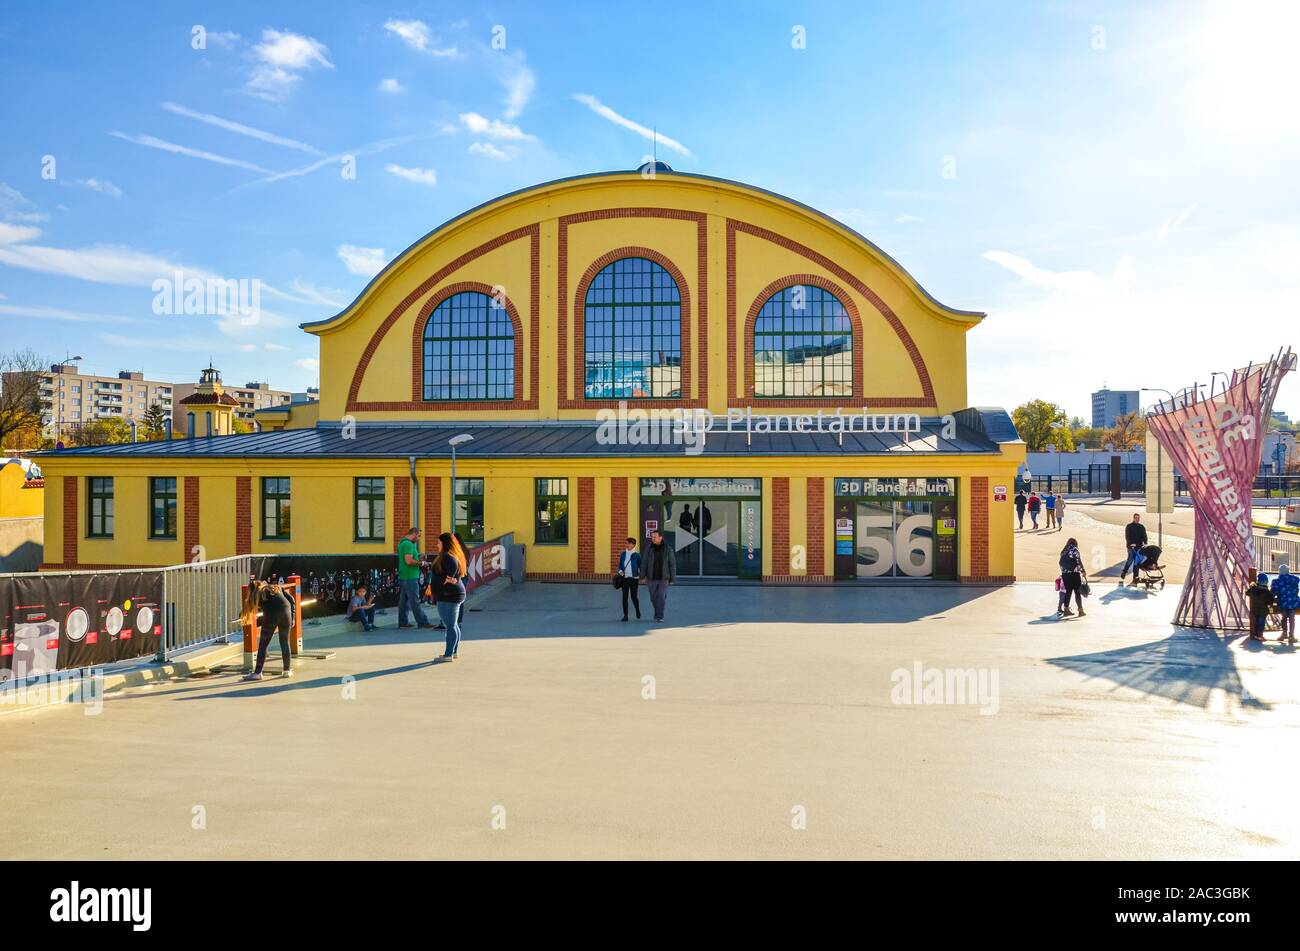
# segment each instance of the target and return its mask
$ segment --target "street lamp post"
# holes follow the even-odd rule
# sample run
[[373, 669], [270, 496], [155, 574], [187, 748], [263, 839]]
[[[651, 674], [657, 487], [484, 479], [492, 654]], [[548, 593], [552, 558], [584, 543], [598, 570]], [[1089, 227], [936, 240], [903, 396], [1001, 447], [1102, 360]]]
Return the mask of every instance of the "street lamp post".
[[457, 504], [456, 481], [456, 453], [457, 447], [473, 441], [473, 435], [462, 433], [451, 438], [448, 442], [451, 452], [451, 493], [452, 497], [451, 514], [451, 531], [454, 536], [457, 526], [457, 517], [456, 508]]
[[[1163, 446], [1157, 441], [1158, 460], [1157, 465], [1157, 509], [1158, 545], [1163, 548], [1163, 483], [1159, 476], [1159, 471], [1162, 464]], [[1142, 392], [1163, 392], [1170, 398], [1171, 409], [1176, 401], [1173, 393], [1163, 388], [1157, 388], [1143, 387]], [[1210, 382], [1213, 383], [1213, 375]]]

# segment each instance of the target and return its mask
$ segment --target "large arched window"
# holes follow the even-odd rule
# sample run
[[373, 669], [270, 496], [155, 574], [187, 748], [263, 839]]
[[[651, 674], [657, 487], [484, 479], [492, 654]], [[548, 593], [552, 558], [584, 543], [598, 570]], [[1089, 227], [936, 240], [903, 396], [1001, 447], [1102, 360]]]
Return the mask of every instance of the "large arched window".
[[676, 398], [681, 396], [681, 294], [672, 276], [659, 264], [645, 258], [631, 257], [618, 260], [601, 270], [591, 282], [585, 298], [585, 375], [584, 396], [589, 399], [635, 399]]
[[514, 369], [515, 351], [514, 326], [507, 308], [487, 294], [475, 291], [464, 291], [450, 296], [441, 302], [429, 316], [423, 335], [423, 400], [431, 401], [513, 400], [514, 396]]
[[765, 303], [757, 315], [754, 327], [754, 396], [759, 397], [797, 398], [826, 397], [851, 397], [853, 393], [853, 333], [851, 319], [843, 303], [832, 292], [810, 285], [796, 284], [775, 292]]

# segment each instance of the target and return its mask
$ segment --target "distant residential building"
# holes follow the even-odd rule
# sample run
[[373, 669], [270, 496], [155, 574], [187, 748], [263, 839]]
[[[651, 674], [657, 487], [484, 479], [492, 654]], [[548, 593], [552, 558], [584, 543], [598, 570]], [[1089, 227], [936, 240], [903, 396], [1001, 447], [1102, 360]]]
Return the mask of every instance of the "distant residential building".
[[1279, 474], [1287, 472], [1297, 456], [1297, 448], [1296, 433], [1284, 430], [1276, 430], [1265, 434], [1263, 441], [1260, 469], [1261, 474]]
[[[173, 383], [145, 379], [142, 372], [122, 370], [115, 376], [104, 376], [81, 372], [76, 363], [52, 364], [49, 371], [38, 376], [42, 426], [45, 432], [56, 439], [71, 426], [107, 419], [141, 420], [151, 405], [158, 403], [169, 415], [173, 409]], [[8, 385], [13, 374], [6, 373], [2, 385]]]
[[304, 391], [291, 393], [291, 404], [300, 404], [310, 402], [319, 401], [320, 397], [320, 392], [318, 387], [309, 387]]
[[1135, 412], [1141, 413], [1140, 391], [1112, 390], [1104, 387], [1092, 393], [1092, 428], [1106, 428], [1112, 426], [1117, 418]]

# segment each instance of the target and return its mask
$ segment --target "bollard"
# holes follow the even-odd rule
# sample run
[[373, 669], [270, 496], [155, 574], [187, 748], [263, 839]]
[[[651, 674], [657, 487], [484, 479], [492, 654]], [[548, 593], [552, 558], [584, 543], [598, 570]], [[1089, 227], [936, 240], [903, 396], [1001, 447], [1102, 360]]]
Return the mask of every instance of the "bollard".
[[292, 595], [294, 602], [293, 624], [290, 634], [290, 640], [291, 656], [295, 657], [301, 654], [302, 648], [302, 588], [301, 577], [297, 575], [292, 575], [287, 579], [292, 589]]
[[[251, 612], [245, 613], [241, 612], [241, 625], [243, 636], [243, 667], [246, 672], [251, 672], [255, 665], [258, 635], [257, 615], [255, 607]], [[245, 584], [241, 586], [241, 609], [247, 598], [249, 585]]]

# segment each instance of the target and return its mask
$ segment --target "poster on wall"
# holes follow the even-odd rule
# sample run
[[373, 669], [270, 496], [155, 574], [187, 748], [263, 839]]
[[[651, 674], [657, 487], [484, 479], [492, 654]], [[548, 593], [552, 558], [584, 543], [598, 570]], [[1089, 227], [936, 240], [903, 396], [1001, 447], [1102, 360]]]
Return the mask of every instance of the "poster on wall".
[[10, 608], [10, 595], [12, 584], [10, 579], [0, 578], [0, 685], [12, 678], [14, 643], [13, 631]]

